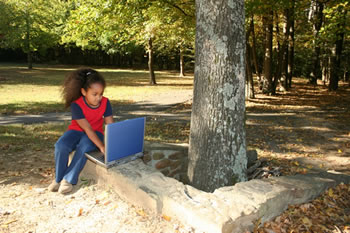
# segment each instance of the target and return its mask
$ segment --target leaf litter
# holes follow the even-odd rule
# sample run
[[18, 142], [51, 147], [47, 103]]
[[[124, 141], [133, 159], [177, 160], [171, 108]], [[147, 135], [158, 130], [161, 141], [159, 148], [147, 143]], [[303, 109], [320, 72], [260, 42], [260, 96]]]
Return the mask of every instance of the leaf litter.
[[294, 233], [303, 232], [331, 232], [350, 233], [350, 185], [341, 184], [333, 188], [329, 189], [319, 197], [309, 203], [297, 205], [291, 205], [284, 213], [273, 220], [265, 222], [262, 226], [254, 230], [254, 233], [263, 233], [296, 232]]

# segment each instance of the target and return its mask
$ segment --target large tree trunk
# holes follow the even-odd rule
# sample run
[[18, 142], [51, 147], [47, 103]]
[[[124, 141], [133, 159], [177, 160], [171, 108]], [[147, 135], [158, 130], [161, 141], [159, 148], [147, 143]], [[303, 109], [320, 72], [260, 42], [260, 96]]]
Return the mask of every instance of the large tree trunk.
[[313, 2], [314, 6], [314, 22], [313, 26], [314, 34], [314, 41], [313, 39], [314, 47], [313, 64], [313, 68], [311, 73], [309, 82], [312, 84], [316, 85], [319, 78], [320, 80], [322, 76], [320, 64], [320, 54], [321, 48], [319, 44], [319, 33], [323, 23], [323, 15], [324, 3], [316, 0], [317, 1]]
[[193, 103], [191, 121], [188, 176], [191, 184], [198, 189], [211, 192], [218, 188], [231, 185], [246, 180], [246, 168], [247, 164], [245, 134], [245, 59], [244, 0], [214, 2], [209, 0], [196, 1], [196, 18], [197, 22], [196, 31], [195, 74]]
[[154, 61], [153, 54], [153, 47], [152, 38], [149, 38], [148, 43], [148, 56], [149, 54], [148, 63], [150, 79], [150, 82], [148, 82], [152, 85], [155, 85], [156, 83], [155, 75], [153, 65]]
[[331, 67], [329, 88], [328, 86], [329, 91], [334, 91], [338, 89], [338, 84], [339, 78], [341, 74], [341, 56], [343, 48], [344, 35], [344, 31], [346, 20], [345, 22], [347, 11], [343, 11], [345, 12], [342, 12], [343, 16], [342, 22], [337, 24], [338, 28], [337, 39], [335, 43], [335, 48], [332, 49]]
[[325, 58], [324, 57], [321, 61], [322, 73], [322, 81], [324, 86], [326, 86], [329, 81], [330, 74], [329, 69], [330, 58], [329, 56]]
[[255, 71], [257, 75], [258, 85], [260, 90], [262, 90], [262, 85], [263, 81], [262, 81], [260, 68], [258, 64], [257, 54], [256, 47], [256, 38], [255, 33], [254, 20], [254, 16], [252, 16], [251, 21], [250, 28], [251, 26], [252, 42], [252, 57], [255, 70]]
[[342, 52], [343, 42], [344, 36], [344, 32], [341, 33], [337, 35], [339, 39], [336, 42], [335, 47], [332, 51], [331, 66], [330, 79], [329, 88], [328, 86], [329, 91], [334, 91], [338, 89], [338, 85], [340, 73], [341, 54]]
[[288, 89], [292, 87], [292, 80], [294, 68], [294, 46], [295, 38], [294, 40], [295, 22], [295, 16], [294, 18], [295, 12], [295, 0], [291, 0], [290, 18], [290, 22], [291, 24], [289, 29], [289, 31], [290, 29], [288, 43], [289, 41], [288, 50], [288, 69], [287, 78], [286, 83], [287, 81], [286, 87], [287, 85]]
[[249, 27], [246, 33], [246, 62], [245, 60], [246, 66], [246, 97], [252, 99], [254, 99], [255, 98], [254, 87], [253, 77], [251, 59], [251, 48], [249, 42], [250, 35], [254, 28], [254, 24], [253, 19], [252, 19]]
[[25, 42], [27, 57], [27, 61], [28, 69], [32, 69], [33, 67], [32, 60], [32, 56], [30, 42], [30, 18], [29, 13], [27, 13], [26, 18], [26, 42]]
[[185, 73], [184, 69], [185, 71], [185, 66], [183, 52], [183, 50], [180, 46], [180, 72], [179, 76], [182, 77], [186, 76], [185, 75]]
[[246, 83], [247, 89], [246, 87], [247, 93], [247, 95], [246, 95], [249, 99], [253, 99], [255, 98], [254, 87], [253, 76], [251, 64], [251, 55], [250, 57], [251, 50], [250, 46], [247, 40], [246, 47]]
[[288, 89], [287, 82], [288, 65], [288, 44], [290, 29], [291, 22], [290, 19], [290, 9], [286, 9], [284, 13], [284, 20], [285, 20], [283, 29], [284, 35], [281, 50], [279, 54], [280, 59], [279, 60], [279, 66], [277, 76], [280, 80], [280, 91], [285, 91]]
[[[280, 38], [279, 33], [280, 35], [279, 22], [278, 15], [277, 13], [275, 19], [276, 25], [276, 32], [277, 50], [277, 59], [274, 63], [275, 69], [273, 81], [273, 89], [276, 90], [277, 85], [280, 84], [281, 74], [282, 74], [283, 62], [283, 55], [284, 49], [283, 51], [283, 46], [281, 46]], [[283, 42], [282, 43], [283, 45]]]
[[263, 21], [265, 33], [265, 45], [264, 64], [263, 71], [264, 75], [263, 88], [262, 90], [264, 94], [275, 94], [275, 91], [273, 86], [272, 73], [272, 55], [273, 49], [272, 51], [273, 33], [273, 11], [271, 11], [271, 12], [263, 17]]

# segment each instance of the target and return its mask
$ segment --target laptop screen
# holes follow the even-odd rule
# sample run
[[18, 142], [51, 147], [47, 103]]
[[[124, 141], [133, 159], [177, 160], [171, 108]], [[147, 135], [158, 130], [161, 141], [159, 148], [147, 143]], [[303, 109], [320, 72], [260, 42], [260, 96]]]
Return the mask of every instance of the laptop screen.
[[144, 140], [145, 124], [145, 117], [131, 119], [110, 124], [106, 125], [106, 155], [107, 163], [116, 160], [123, 158], [130, 155], [136, 154], [143, 151]]

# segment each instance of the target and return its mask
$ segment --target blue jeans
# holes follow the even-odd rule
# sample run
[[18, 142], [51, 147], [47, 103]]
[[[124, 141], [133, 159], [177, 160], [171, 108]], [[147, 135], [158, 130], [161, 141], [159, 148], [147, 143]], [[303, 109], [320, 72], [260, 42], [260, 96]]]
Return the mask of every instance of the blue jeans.
[[[68, 130], [59, 138], [55, 145], [55, 166], [56, 170], [55, 172], [56, 178], [56, 182], [60, 183], [63, 178], [70, 183], [75, 185], [78, 181], [78, 178], [81, 171], [85, 165], [87, 159], [85, 155], [86, 152], [89, 152], [97, 149], [96, 145], [89, 139], [85, 132], [78, 131], [74, 130]], [[71, 162], [68, 167], [69, 154], [75, 149], [75, 153]], [[96, 131], [96, 133], [102, 142], [104, 137], [102, 133]]]

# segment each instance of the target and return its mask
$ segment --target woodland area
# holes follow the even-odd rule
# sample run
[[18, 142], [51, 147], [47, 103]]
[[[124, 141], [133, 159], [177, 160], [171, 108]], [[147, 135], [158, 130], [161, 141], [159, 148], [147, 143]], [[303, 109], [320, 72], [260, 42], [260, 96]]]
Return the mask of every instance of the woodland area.
[[[155, 1], [125, 0], [90, 0], [86, 1], [76, 0], [26, 1], [0, 0], [0, 60], [5, 61], [22, 59], [26, 55], [29, 69], [33, 62], [52, 62], [89, 65], [106, 65], [118, 67], [148, 67], [150, 72], [150, 83], [156, 84], [154, 69], [178, 69], [183, 76], [186, 69], [192, 70], [194, 65], [195, 17], [195, 0], [159, 0]], [[245, 18], [247, 57], [247, 77], [251, 86], [253, 73], [258, 77], [260, 90], [267, 94], [274, 94], [278, 91], [288, 90], [292, 85], [292, 76], [305, 77], [314, 85], [319, 78], [332, 91], [337, 90], [339, 80], [349, 81], [350, 71], [349, 2], [345, 0], [245, 0]], [[253, 88], [248, 88], [250, 98], [254, 97]]]
[[[171, 121], [175, 130], [169, 129], [166, 124], [154, 126], [157, 138], [164, 132], [171, 132], [176, 140], [185, 132], [184, 138], [189, 139], [189, 164], [188, 175], [194, 187], [208, 192], [246, 180], [247, 148], [251, 147], [272, 164], [269, 171], [277, 166], [282, 175], [302, 174], [326, 166], [349, 173], [347, 164], [338, 161], [335, 167], [331, 167], [328, 159], [333, 156], [347, 159], [349, 148], [349, 131], [348, 127], [350, 74], [350, 22], [349, 17], [350, 3], [346, 0], [231, 0], [218, 3], [210, 0], [41, 0], [34, 1], [20, 0], [0, 0], [0, 62], [17, 62], [15, 68], [4, 66], [0, 77], [4, 112], [17, 112], [21, 106], [26, 111], [34, 111], [32, 106], [37, 106], [41, 113], [58, 107], [58, 88], [65, 73], [74, 68], [62, 64], [87, 65], [100, 68], [111, 82], [111, 97], [121, 92], [115, 89], [125, 85], [126, 105], [132, 105], [133, 90], [140, 90], [137, 94], [142, 95], [151, 90], [156, 98], [161, 99], [160, 91], [167, 92], [171, 98], [176, 98], [165, 87], [175, 91], [184, 88], [192, 88], [192, 84], [175, 84], [187, 79], [173, 76], [162, 77], [162, 72], [155, 72], [163, 69], [172, 74], [175, 68], [181, 77], [194, 72], [193, 99], [191, 103], [183, 106], [191, 113], [191, 123], [186, 122], [184, 128], [177, 127], [176, 122]], [[64, 124], [39, 124], [0, 126], [0, 148], [6, 153], [0, 153], [3, 179], [0, 184], [4, 191], [0, 198], [10, 204], [5, 208], [27, 210], [40, 214], [46, 208], [45, 216], [52, 220], [52, 194], [44, 191], [53, 176], [52, 146], [63, 131]], [[287, 233], [287, 228], [318, 232], [332, 230], [339, 226], [346, 233], [349, 213], [347, 192], [350, 186], [342, 184], [334, 190], [330, 189], [321, 199], [325, 201], [299, 206], [298, 219], [290, 212], [265, 224], [266, 231], [284, 228]], [[100, 206], [100, 199], [95, 198], [95, 187], [88, 185], [90, 201], [88, 207], [82, 206], [68, 196], [58, 196], [60, 208], [72, 202], [78, 207], [73, 214], [67, 213], [62, 219], [78, 221], [97, 208], [103, 209], [110, 204], [110, 199]], [[37, 227], [39, 217], [28, 227], [22, 217], [32, 215], [0, 208], [2, 227], [10, 232], [12, 225], [28, 230]], [[143, 211], [128, 208], [126, 204], [119, 202], [110, 210], [119, 212], [118, 205], [125, 205], [126, 210], [120, 216], [140, 215], [140, 219], [156, 226], [154, 217], [147, 219]], [[119, 72], [116, 68], [149, 68], [145, 79], [136, 79], [142, 71], [136, 70]], [[127, 219], [123, 219], [122, 227], [136, 225], [138, 229], [128, 232], [137, 232], [145, 226], [130, 223]], [[321, 162], [313, 166], [298, 161], [299, 157]], [[323, 209], [327, 210], [322, 221], [312, 218]], [[49, 97], [55, 100], [45, 104], [29, 97], [40, 98], [39, 92], [45, 96], [41, 101], [48, 102]], [[28, 65], [28, 70], [17, 64], [24, 58]], [[17, 161], [8, 161], [17, 155], [23, 166], [18, 166]], [[30, 141], [24, 146], [23, 140], [17, 140], [25, 132], [23, 138]], [[42, 198], [40, 202], [28, 203], [29, 196], [35, 200]], [[325, 206], [336, 207], [337, 212], [328, 211]], [[51, 228], [58, 223], [54, 222], [41, 226]], [[151, 118], [149, 127], [158, 122], [156, 118]], [[86, 199], [81, 190], [76, 199]], [[115, 105], [122, 105], [120, 98], [115, 97]], [[169, 219], [157, 219], [166, 225]], [[18, 96], [27, 97], [27, 100], [17, 100]], [[40, 68], [39, 63], [49, 66]], [[42, 142], [49, 145], [43, 149]], [[305, 212], [313, 214], [306, 218]], [[51, 77], [48, 72], [56, 72]], [[128, 71], [131, 78], [126, 78]]]

